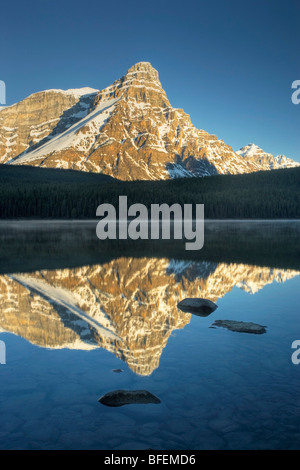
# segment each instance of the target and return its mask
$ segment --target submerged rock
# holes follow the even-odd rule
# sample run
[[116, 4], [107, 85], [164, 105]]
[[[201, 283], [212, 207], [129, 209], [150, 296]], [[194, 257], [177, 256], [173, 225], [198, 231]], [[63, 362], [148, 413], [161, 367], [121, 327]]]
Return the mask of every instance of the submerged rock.
[[115, 391], [109, 392], [100, 398], [98, 401], [104, 405], [112, 407], [116, 407], [125, 405], [130, 404], [147, 404], [151, 403], [156, 404], [162, 403], [160, 399], [151, 393], [145, 390], [135, 390], [131, 391], [123, 390], [117, 390]]
[[257, 334], [262, 334], [266, 333], [266, 327], [255, 323], [249, 322], [238, 321], [230, 320], [215, 320], [211, 327], [221, 327], [226, 328], [229, 330], [239, 332]]
[[207, 316], [219, 307], [215, 304], [215, 303], [209, 300], [201, 298], [186, 298], [177, 304], [177, 307], [181, 310], [188, 313], [192, 313], [197, 315], [200, 316]]

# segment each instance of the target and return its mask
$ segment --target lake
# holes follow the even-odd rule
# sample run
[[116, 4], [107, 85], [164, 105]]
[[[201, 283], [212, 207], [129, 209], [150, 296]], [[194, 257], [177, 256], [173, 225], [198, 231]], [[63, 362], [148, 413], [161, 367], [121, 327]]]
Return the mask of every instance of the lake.
[[[299, 316], [300, 294], [300, 221], [239, 221], [206, 221], [204, 248], [198, 252], [186, 252], [181, 241], [104, 242], [95, 237], [96, 222], [48, 221], [0, 222], [0, 337], [2, 349], [0, 372], [0, 449], [103, 449], [107, 450], [300, 449], [300, 364], [291, 357], [298, 358], [292, 343], [300, 339]], [[98, 401], [101, 396], [116, 390], [145, 390], [159, 398], [160, 403], [132, 404], [115, 407], [106, 406]], [[178, 301], [192, 297], [210, 299], [219, 307], [205, 316], [184, 312], [177, 307]], [[213, 325], [216, 320], [251, 322], [265, 326], [267, 332], [259, 334], [232, 331]]]

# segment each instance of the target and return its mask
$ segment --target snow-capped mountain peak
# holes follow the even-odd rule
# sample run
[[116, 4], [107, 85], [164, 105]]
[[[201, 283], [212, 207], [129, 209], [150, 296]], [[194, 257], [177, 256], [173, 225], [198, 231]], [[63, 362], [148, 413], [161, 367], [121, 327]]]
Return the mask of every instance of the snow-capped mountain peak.
[[300, 165], [299, 163], [283, 155], [278, 155], [274, 157], [272, 154], [266, 152], [261, 148], [253, 143], [243, 147], [239, 150], [236, 153], [248, 161], [251, 161], [256, 164], [259, 165], [261, 170], [270, 170], [274, 169], [295, 167]]
[[91, 88], [85, 88], [65, 90], [48, 90], [36, 93], [18, 103], [2, 110], [0, 114], [0, 163], [74, 169], [91, 172], [101, 172], [123, 180], [146, 179], [164, 179], [181, 177], [244, 173], [287, 166], [297, 166], [295, 162], [284, 157], [274, 158], [252, 143], [236, 152], [222, 140], [203, 130], [199, 130], [193, 125], [189, 116], [183, 110], [172, 107], [160, 82], [158, 71], [148, 62], [139, 62], [128, 69], [126, 74], [101, 91]]
[[257, 155], [258, 154], [266, 154], [260, 147], [253, 143], [251, 143], [243, 147], [239, 150], [236, 153], [242, 156], [243, 157], [252, 157]]

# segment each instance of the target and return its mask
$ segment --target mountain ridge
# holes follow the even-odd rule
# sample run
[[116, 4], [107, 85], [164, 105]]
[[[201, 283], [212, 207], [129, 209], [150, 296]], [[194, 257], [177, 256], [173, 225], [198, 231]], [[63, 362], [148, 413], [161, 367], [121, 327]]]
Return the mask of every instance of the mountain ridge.
[[300, 163], [296, 162], [289, 158], [284, 155], [280, 155], [274, 156], [271, 154], [266, 152], [261, 148], [253, 143], [250, 143], [237, 151], [236, 153], [245, 158], [249, 160], [250, 159], [255, 162], [261, 166], [263, 170], [289, 168], [296, 167], [300, 166]]
[[[0, 114], [0, 163], [72, 169], [106, 174], [122, 180], [152, 180], [194, 176], [208, 176], [216, 174], [228, 174], [246, 173], [272, 168], [252, 155], [242, 155], [214, 135], [195, 127], [192, 123], [189, 115], [181, 109], [172, 107], [160, 82], [158, 73], [149, 62], [139, 62], [128, 69], [127, 73], [112, 84], [102, 90], [87, 88], [68, 90], [47, 90], [33, 94], [18, 103], [2, 110]], [[278, 159], [275, 168], [280, 168], [287, 163]], [[294, 166], [300, 165], [294, 161]]]

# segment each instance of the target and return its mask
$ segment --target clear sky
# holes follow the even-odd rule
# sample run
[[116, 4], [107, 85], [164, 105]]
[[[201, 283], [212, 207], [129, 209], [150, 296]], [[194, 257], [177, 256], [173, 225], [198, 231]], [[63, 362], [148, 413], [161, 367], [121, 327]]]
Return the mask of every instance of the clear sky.
[[195, 126], [217, 135], [236, 150], [251, 142], [274, 154], [284, 154], [300, 161], [299, 127], [300, 123], [300, 105], [291, 104], [292, 82], [300, 79], [300, 0], [180, 0], [138, 0], [81, 0], [28, 0], [17, 1], [1, 2], [1, 26], [0, 33], [1, 55], [0, 79], [5, 81], [7, 89], [7, 106], [35, 92], [51, 88], [72, 88], [88, 86], [101, 90], [126, 73], [135, 62], [148, 61], [159, 71], [160, 79], [172, 106], [185, 109]]

